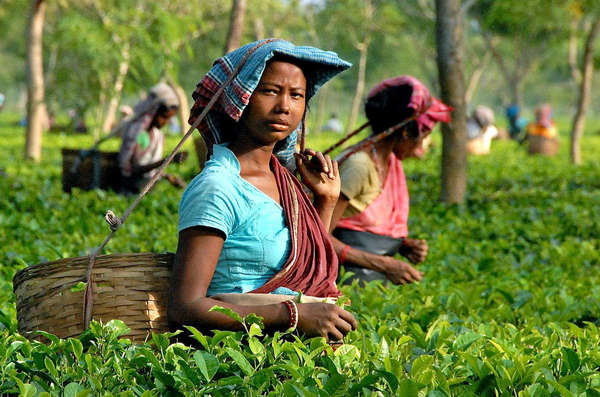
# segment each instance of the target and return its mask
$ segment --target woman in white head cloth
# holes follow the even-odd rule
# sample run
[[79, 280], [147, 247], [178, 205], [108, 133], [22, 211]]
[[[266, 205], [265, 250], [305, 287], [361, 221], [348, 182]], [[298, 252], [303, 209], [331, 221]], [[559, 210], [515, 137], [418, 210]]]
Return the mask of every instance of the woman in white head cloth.
[[493, 110], [485, 106], [477, 106], [473, 112], [472, 116], [467, 121], [467, 134], [468, 140], [467, 145], [468, 151], [472, 154], [478, 155], [489, 154], [491, 146], [491, 141], [498, 135], [498, 131], [494, 124], [495, 119]]
[[[125, 120], [116, 128], [122, 139], [118, 160], [121, 173], [120, 192], [125, 193], [138, 193], [154, 174], [163, 162], [163, 157], [164, 136], [160, 130], [178, 110], [179, 103], [175, 93], [170, 86], [164, 83], [159, 83], [151, 89], [146, 98], [135, 105], [133, 111], [133, 116]], [[179, 156], [174, 160], [181, 161], [183, 156]]]

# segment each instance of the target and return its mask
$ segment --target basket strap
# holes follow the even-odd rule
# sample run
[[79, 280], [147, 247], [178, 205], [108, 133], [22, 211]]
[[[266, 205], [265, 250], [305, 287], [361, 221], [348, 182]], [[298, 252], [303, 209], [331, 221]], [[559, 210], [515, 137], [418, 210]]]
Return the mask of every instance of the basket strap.
[[357, 129], [351, 132], [341, 139], [339, 141], [328, 148], [323, 152], [324, 155], [328, 154], [343, 144], [351, 138], [356, 135], [370, 125], [370, 123], [366, 122]]
[[98, 188], [100, 187], [101, 177], [101, 154], [98, 150], [94, 150], [92, 153], [93, 167], [93, 173], [92, 188]]
[[126, 209], [121, 218], [117, 217], [111, 210], [107, 212], [106, 219], [110, 226], [111, 231], [99, 247], [90, 254], [86, 274], [86, 286], [83, 305], [83, 330], [88, 329], [91, 320], [93, 304], [93, 295], [92, 286], [94, 281], [92, 271], [97, 257], [117, 231], [123, 224], [142, 199], [162, 176], [166, 167], [170, 164], [176, 154], [185, 142], [193, 133], [202, 120], [203, 120], [222, 94], [227, 86], [235, 79], [250, 56], [255, 50], [264, 45], [280, 39], [268, 39], [256, 45], [246, 53], [239, 64], [229, 76], [223, 85], [222, 85], [211, 99], [200, 115], [179, 142], [130, 206]]
[[352, 155], [365, 148], [371, 146], [384, 139], [388, 137], [406, 125], [420, 116], [420, 114], [417, 114], [395, 125], [376, 135], [371, 136], [366, 138], [354, 145], [350, 147], [346, 153], [338, 160], [338, 163], [341, 164], [348, 158]]

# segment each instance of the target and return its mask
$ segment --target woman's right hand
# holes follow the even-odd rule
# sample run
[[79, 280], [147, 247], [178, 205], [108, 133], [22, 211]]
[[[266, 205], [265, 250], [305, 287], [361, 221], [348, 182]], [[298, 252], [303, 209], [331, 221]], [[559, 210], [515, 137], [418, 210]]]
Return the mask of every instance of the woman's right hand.
[[297, 304], [298, 310], [298, 328], [308, 336], [323, 336], [329, 341], [340, 341], [349, 331], [357, 329], [357, 322], [354, 316], [349, 312], [334, 304], [324, 303], [304, 303]]
[[340, 194], [341, 182], [337, 161], [333, 160], [328, 156], [308, 148], [302, 153], [295, 153], [296, 163], [299, 172], [302, 178], [303, 183], [314, 193], [316, 199], [331, 202], [333, 207], [337, 202]]
[[378, 256], [375, 260], [375, 267], [381, 270], [392, 283], [397, 285], [410, 283], [418, 281], [421, 281], [423, 274], [408, 263], [401, 261], [389, 256]]

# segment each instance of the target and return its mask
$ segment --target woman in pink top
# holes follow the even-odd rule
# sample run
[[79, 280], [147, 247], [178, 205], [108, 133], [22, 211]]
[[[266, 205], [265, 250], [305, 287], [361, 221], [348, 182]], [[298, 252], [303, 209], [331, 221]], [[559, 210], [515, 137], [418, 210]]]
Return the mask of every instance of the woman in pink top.
[[421, 280], [422, 274], [407, 262], [393, 258], [398, 252], [416, 265], [425, 260], [428, 250], [427, 241], [408, 238], [407, 222], [409, 211], [409, 198], [402, 160], [408, 157], [416, 157], [420, 153], [423, 139], [427, 137], [437, 122], [449, 122], [451, 108], [434, 98], [420, 81], [410, 76], [399, 76], [382, 82], [369, 93], [365, 107], [365, 112], [372, 130], [372, 135], [376, 135], [400, 123], [410, 120], [406, 125], [388, 137], [348, 157], [340, 166], [340, 174], [342, 181], [341, 194], [332, 219], [334, 243], [341, 264], [361, 281], [388, 280], [395, 284], [403, 284]]

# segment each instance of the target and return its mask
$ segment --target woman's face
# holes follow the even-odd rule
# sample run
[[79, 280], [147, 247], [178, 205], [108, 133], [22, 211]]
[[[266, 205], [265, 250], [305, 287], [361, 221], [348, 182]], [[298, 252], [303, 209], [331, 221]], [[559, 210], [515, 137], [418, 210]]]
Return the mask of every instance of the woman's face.
[[419, 158], [423, 157], [424, 153], [423, 145], [423, 141], [428, 135], [429, 137], [430, 132], [423, 133], [417, 138], [413, 138], [406, 136], [406, 131], [402, 131], [403, 138], [398, 139], [395, 144], [393, 150], [395, 156], [400, 160], [402, 160], [411, 157], [415, 157]]
[[301, 122], [305, 110], [306, 92], [306, 79], [302, 70], [296, 65], [282, 61], [273, 61], [267, 65], [259, 83], [253, 93], [240, 121], [244, 126], [248, 136], [257, 143], [261, 145], [273, 145], [277, 142], [289, 136]]
[[152, 121], [150, 126], [153, 127], [160, 129], [167, 124], [171, 117], [173, 117], [177, 112], [177, 108], [168, 108], [164, 110], [164, 111], [156, 113]]

